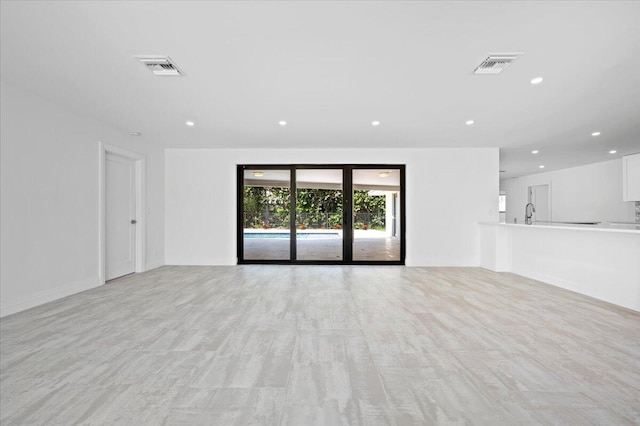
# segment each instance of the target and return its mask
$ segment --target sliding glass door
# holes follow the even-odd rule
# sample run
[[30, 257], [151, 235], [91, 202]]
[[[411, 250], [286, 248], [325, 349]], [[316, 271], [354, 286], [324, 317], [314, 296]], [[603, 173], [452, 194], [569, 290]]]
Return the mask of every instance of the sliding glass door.
[[404, 165], [239, 165], [238, 173], [238, 263], [308, 263], [331, 264], [404, 264]]
[[243, 258], [248, 261], [268, 260], [285, 261], [290, 260], [291, 238], [291, 170], [287, 169], [260, 168], [256, 169], [248, 168], [243, 170], [242, 195], [242, 215], [241, 219]]
[[378, 169], [353, 169], [352, 197], [353, 203], [353, 261], [397, 261], [401, 260], [400, 239], [400, 216], [398, 200], [400, 193], [400, 169], [382, 168]]
[[306, 261], [322, 260], [327, 261], [342, 261], [343, 254], [343, 169], [317, 169], [298, 168], [296, 172], [296, 259]]

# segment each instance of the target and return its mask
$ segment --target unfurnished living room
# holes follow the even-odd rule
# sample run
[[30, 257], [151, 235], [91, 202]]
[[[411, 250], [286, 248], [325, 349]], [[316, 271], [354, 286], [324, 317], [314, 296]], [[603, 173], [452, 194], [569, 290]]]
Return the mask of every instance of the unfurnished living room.
[[5, 425], [638, 425], [640, 419], [640, 1], [22, 1], [0, 0], [1, 153], [0, 246], [0, 424]]

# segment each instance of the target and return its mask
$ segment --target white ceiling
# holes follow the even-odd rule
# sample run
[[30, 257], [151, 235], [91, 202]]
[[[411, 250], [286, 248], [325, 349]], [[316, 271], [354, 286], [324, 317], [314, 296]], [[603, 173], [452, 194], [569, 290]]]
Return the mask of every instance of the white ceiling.
[[[399, 147], [500, 147], [502, 176], [515, 176], [549, 170], [602, 161], [640, 150], [640, 2], [590, 1], [483, 2], [363, 2], [228, 2], [180, 1], [28, 2], [1, 1], [1, 79], [113, 125], [129, 137], [128, 131], [141, 131], [141, 137], [170, 148], [362, 148]], [[132, 57], [146, 54], [169, 55], [188, 76], [180, 78], [154, 76]], [[472, 70], [491, 52], [525, 52], [511, 67], [499, 75], [473, 75]], [[528, 82], [535, 76], [544, 76], [544, 82], [536, 87]], [[192, 129], [183, 125], [187, 119], [197, 123]], [[467, 119], [476, 120], [473, 126], [464, 125]], [[597, 130], [603, 134], [596, 138], [589, 135]], [[381, 125], [373, 128], [371, 121], [379, 120]]]

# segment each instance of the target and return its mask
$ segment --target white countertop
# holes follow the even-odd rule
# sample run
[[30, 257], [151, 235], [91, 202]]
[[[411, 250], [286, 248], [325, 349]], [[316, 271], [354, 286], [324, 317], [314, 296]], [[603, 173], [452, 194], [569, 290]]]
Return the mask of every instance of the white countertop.
[[541, 229], [554, 229], [575, 230], [586, 231], [609, 232], [640, 234], [640, 225], [637, 226], [633, 225], [621, 225], [617, 226], [607, 225], [579, 225], [573, 224], [551, 223], [527, 225], [523, 223], [509, 223], [487, 222], [480, 222], [481, 225], [492, 225], [508, 227]]

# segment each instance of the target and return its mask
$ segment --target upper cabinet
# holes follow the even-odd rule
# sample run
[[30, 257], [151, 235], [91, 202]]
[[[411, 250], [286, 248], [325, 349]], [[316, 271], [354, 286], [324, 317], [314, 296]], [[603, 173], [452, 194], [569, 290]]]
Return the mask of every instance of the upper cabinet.
[[640, 201], [640, 153], [636, 154], [623, 156], [623, 201]]

